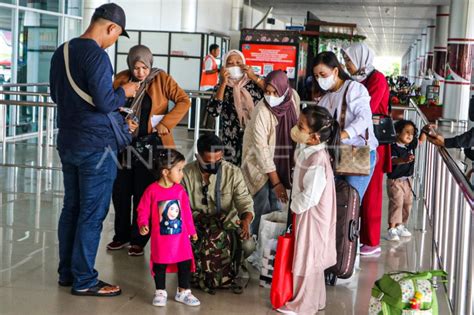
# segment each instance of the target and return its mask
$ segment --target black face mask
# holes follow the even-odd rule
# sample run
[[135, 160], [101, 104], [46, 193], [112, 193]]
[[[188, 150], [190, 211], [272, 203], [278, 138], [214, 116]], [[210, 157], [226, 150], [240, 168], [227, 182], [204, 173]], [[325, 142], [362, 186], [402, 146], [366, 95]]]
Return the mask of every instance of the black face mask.
[[199, 163], [200, 169], [204, 172], [210, 174], [217, 174], [218, 171], [221, 164], [221, 161], [219, 161], [215, 163], [204, 164], [200, 162]]

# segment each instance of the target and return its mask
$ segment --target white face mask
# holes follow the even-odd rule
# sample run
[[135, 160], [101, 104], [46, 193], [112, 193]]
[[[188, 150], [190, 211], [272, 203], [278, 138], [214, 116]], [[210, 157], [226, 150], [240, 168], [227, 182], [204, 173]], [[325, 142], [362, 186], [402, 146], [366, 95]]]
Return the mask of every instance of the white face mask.
[[228, 67], [227, 70], [229, 71], [230, 77], [231, 79], [236, 80], [240, 80], [243, 76], [243, 74], [241, 68], [238, 66], [234, 66], [232, 67]]
[[331, 75], [325, 78], [321, 77], [320, 76], [317, 80], [319, 85], [323, 90], [327, 91], [333, 88], [336, 82], [334, 75], [335, 74], [331, 74]]
[[284, 100], [286, 96], [287, 92], [287, 90], [281, 97], [277, 97], [270, 95], [265, 94], [264, 97], [266, 101], [271, 107], [275, 107], [280, 105]]

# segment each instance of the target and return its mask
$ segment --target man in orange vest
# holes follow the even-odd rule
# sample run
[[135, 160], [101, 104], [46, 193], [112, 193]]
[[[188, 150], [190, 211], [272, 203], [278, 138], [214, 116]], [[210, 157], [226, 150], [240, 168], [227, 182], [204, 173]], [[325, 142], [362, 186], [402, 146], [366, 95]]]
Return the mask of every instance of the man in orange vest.
[[212, 90], [218, 82], [218, 72], [219, 72], [216, 60], [220, 53], [219, 45], [215, 44], [211, 44], [209, 48], [209, 54], [205, 58], [203, 64], [201, 78], [200, 89], [201, 91]]

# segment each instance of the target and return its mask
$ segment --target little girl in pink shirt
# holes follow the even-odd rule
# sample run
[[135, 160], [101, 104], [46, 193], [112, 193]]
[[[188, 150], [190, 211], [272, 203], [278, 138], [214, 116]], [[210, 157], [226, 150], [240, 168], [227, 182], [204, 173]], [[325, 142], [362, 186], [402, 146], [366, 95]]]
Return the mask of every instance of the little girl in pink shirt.
[[151, 247], [150, 263], [156, 286], [156, 290], [152, 305], [157, 306], [165, 306], [167, 301], [167, 293], [165, 289], [166, 272], [178, 272], [178, 287], [175, 300], [190, 306], [197, 306], [201, 303], [190, 291], [190, 277], [195, 268], [194, 259], [190, 238], [194, 241], [197, 240], [197, 236], [187, 193], [180, 183], [183, 177], [183, 169], [185, 165], [185, 159], [183, 155], [175, 150], [168, 149], [159, 151], [153, 162], [153, 171], [158, 180], [149, 186], [144, 193], [137, 208], [138, 214], [137, 222], [142, 236], [150, 232], [149, 226], [151, 221]]

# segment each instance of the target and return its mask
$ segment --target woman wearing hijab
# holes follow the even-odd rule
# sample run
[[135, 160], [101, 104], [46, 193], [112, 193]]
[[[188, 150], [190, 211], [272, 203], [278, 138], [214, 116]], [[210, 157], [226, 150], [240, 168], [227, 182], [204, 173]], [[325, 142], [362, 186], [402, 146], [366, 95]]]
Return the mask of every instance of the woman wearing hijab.
[[241, 162], [243, 134], [247, 123], [255, 106], [263, 97], [264, 81], [256, 75], [249, 66], [245, 64], [245, 57], [239, 50], [231, 50], [223, 58], [223, 66], [220, 71], [220, 84], [215, 87], [213, 95], [207, 106], [208, 113], [214, 117], [221, 115], [223, 127], [223, 141], [226, 148], [225, 155], [225, 159], [240, 167]]
[[[372, 177], [362, 202], [361, 211], [361, 219], [360, 240], [363, 245], [360, 252], [361, 255], [368, 255], [375, 254], [380, 251], [381, 224], [382, 216], [383, 184], [383, 174], [391, 172], [391, 154], [390, 145], [379, 145], [377, 149], [378, 160], [375, 166]], [[363, 43], [355, 43], [343, 51], [346, 67], [354, 79], [364, 85], [367, 89], [371, 98], [370, 103], [372, 114], [380, 114], [389, 115], [389, 110], [388, 106], [390, 91], [385, 76], [380, 72], [375, 69], [373, 65], [374, 55], [373, 51]]]
[[[130, 49], [127, 59], [129, 69], [121, 72], [115, 77], [114, 86], [119, 86], [128, 81], [140, 82], [140, 88], [133, 99], [129, 99], [124, 110], [128, 113], [126, 117], [133, 134], [132, 150], [126, 150], [119, 158], [122, 164], [118, 171], [112, 197], [115, 210], [115, 235], [112, 242], [107, 245], [108, 250], [118, 250], [130, 245], [128, 255], [133, 256], [143, 255], [143, 248], [146, 244], [149, 237], [140, 235], [137, 227], [136, 208], [145, 189], [155, 180], [150, 170], [150, 155], [152, 151], [147, 148], [161, 146], [174, 149], [175, 145], [172, 133], [172, 129], [181, 121], [188, 111], [190, 106], [190, 100], [187, 94], [178, 85], [173, 78], [163, 71], [153, 67], [153, 55], [147, 46], [137, 45]], [[163, 115], [162, 119], [156, 126], [152, 125], [152, 117], [159, 115]], [[168, 112], [168, 104], [170, 100], [175, 103], [175, 107]], [[131, 221], [132, 203], [133, 196], [133, 218]], [[130, 151], [132, 155], [126, 154]]]
[[270, 73], [265, 79], [264, 100], [258, 103], [246, 128], [243, 143], [243, 159], [242, 170], [246, 183], [253, 198], [255, 215], [251, 227], [253, 233], [258, 234], [261, 215], [281, 209], [280, 202], [285, 204], [288, 200], [287, 190], [291, 188], [291, 171], [294, 164], [294, 154], [295, 144], [291, 138], [291, 130], [297, 123], [300, 105], [300, 100], [298, 94], [290, 86], [288, 78], [284, 71], [278, 70]]

